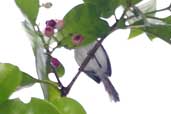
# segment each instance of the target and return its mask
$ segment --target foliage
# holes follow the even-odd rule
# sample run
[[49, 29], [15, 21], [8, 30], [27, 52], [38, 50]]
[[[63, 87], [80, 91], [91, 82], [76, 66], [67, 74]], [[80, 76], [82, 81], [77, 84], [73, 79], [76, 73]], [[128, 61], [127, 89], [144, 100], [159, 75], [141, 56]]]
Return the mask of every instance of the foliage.
[[[83, 108], [80, 103], [73, 99], [67, 97], [67, 95], [74, 82], [80, 73], [85, 68], [91, 57], [96, 51], [105, 38], [110, 34], [116, 30], [121, 29], [130, 29], [131, 31], [129, 37], [129, 39], [133, 38], [143, 33], [147, 34], [150, 39], [153, 39], [157, 37], [167, 42], [167, 43], [171, 43], [170, 39], [171, 37], [170, 30], [171, 32], [171, 16], [163, 18], [157, 17], [154, 15], [158, 12], [162, 12], [167, 10], [171, 11], [171, 5], [167, 7], [162, 9], [156, 10], [156, 0], [150, 0], [146, 3], [142, 5], [136, 5], [143, 0], [82, 0], [85, 2], [78, 5], [73, 8], [64, 16], [63, 20], [51, 20], [46, 22], [45, 32], [41, 31], [36, 21], [41, 5], [39, 4], [39, 0], [15, 0], [16, 4], [27, 19], [23, 22], [23, 26], [29, 37], [35, 57], [38, 79], [34, 78], [30, 75], [20, 70], [17, 66], [7, 63], [0, 63], [0, 113], [3, 114], [71, 114], [86, 114], [86, 112]], [[56, 57], [52, 57], [52, 53], [54, 52], [56, 48], [65, 47], [69, 49], [75, 49], [93, 42], [99, 40], [95, 46], [90, 52], [81, 66], [73, 81], [65, 88], [60, 80], [60, 77], [64, 76], [65, 70], [63, 65]], [[32, 85], [36, 83], [40, 83], [44, 94], [45, 99], [32, 98], [30, 102], [26, 104], [18, 99], [14, 99], [10, 100], [9, 97], [12, 93], [27, 86], [27, 87]], [[114, 24], [111, 26], [109, 26], [107, 21], [103, 18], [107, 18], [111, 16], [115, 16]], [[115, 14], [116, 9], [122, 5], [123, 10], [122, 14], [119, 18]], [[50, 81], [47, 74], [52, 73], [56, 76], [57, 82]], [[58, 45], [51, 50], [50, 51], [49, 46], [52, 42], [56, 42]], [[50, 3], [42, 6], [49, 8], [51, 6]]]
[[[75, 47], [74, 46], [74, 45], [71, 41], [72, 35], [76, 34], [80, 34], [83, 35], [84, 38], [82, 44], [80, 45], [84, 45], [91, 42], [96, 40], [97, 38], [105, 36], [108, 32], [109, 32], [110, 28], [106, 21], [100, 19], [100, 15], [96, 10], [92, 4], [82, 4], [75, 7], [68, 12], [64, 18], [64, 24], [65, 22], [64, 28], [57, 34], [64, 34], [59, 36], [64, 37], [59, 39], [61, 39], [61, 45], [63, 45], [69, 48]], [[58, 36], [57, 37], [58, 39]]]

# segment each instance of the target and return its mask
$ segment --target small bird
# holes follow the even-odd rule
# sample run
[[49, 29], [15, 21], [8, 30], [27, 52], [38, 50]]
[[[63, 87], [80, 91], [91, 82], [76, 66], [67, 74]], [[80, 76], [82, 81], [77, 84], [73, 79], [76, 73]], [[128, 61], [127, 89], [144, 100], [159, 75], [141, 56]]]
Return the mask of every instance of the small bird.
[[[111, 99], [115, 101], [116, 102], [120, 101], [118, 93], [112, 84], [108, 77], [111, 76], [111, 66], [109, 58], [103, 46], [101, 44], [100, 46], [97, 50], [94, 55], [90, 60], [84, 69], [83, 73], [84, 72], [85, 73], [92, 79], [98, 83], [102, 82], [104, 85], [105, 89], [108, 93]], [[92, 43], [85, 46], [80, 47], [76, 48], [74, 54], [75, 52], [75, 59], [78, 65], [81, 66], [82, 63], [87, 56], [90, 51], [95, 45], [98, 42], [96, 41]]]

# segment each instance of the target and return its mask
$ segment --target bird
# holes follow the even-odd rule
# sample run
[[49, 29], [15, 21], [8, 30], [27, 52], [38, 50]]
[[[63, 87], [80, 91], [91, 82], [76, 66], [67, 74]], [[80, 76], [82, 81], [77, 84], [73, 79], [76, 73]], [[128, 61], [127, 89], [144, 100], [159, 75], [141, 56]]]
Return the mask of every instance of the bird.
[[[92, 56], [90, 60], [86, 66], [83, 70], [83, 72], [96, 82], [98, 83], [102, 82], [106, 91], [107, 91], [112, 101], [113, 99], [116, 102], [120, 101], [119, 95], [115, 88], [109, 79], [110, 75], [111, 77], [112, 71], [110, 61], [106, 51], [104, 48], [102, 44], [100, 44], [100, 46], [95, 53], [94, 56]], [[87, 56], [91, 49], [94, 47], [97, 42], [97, 41], [94, 42], [89, 44], [85, 46], [80, 46], [82, 47], [75, 48], [74, 52], [74, 56], [76, 61], [79, 66], [81, 66], [82, 63]]]

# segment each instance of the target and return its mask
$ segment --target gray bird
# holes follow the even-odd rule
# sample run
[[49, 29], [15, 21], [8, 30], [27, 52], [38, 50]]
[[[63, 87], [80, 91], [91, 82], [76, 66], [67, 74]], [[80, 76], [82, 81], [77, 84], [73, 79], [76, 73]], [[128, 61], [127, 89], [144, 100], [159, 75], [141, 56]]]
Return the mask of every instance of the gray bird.
[[[108, 77], [111, 76], [111, 66], [108, 55], [107, 54], [103, 46], [101, 45], [97, 50], [94, 56], [95, 57], [92, 57], [86, 67], [85, 67], [83, 72], [85, 73], [92, 79], [98, 83], [102, 82], [104, 85], [105, 89], [108, 93], [112, 100], [116, 101], [114, 102], [120, 101], [118, 93], [112, 84]], [[94, 42], [86, 46], [80, 47], [75, 49], [75, 59], [78, 65], [80, 66], [84, 60], [87, 56], [87, 55], [92, 48], [93, 48], [96, 43], [97, 42]]]

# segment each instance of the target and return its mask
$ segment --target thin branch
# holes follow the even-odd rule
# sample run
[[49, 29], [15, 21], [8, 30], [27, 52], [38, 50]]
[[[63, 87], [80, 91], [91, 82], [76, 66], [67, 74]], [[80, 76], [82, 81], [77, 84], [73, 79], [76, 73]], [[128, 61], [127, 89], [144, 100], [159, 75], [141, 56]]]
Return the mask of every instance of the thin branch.
[[147, 26], [145, 25], [129, 25], [127, 26], [123, 29], [128, 29], [129, 28], [134, 29], [143, 28]]
[[58, 84], [61, 90], [62, 87], [63, 89], [64, 87], [61, 81], [60, 80], [55, 68], [54, 69], [53, 65], [50, 64], [50, 66], [52, 70], [55, 75], [56, 78], [58, 82]]
[[66, 96], [69, 92], [71, 88], [75, 82], [77, 78], [78, 78], [80, 74], [84, 69], [89, 62], [90, 60], [94, 55], [97, 50], [98, 49], [105, 38], [106, 37], [104, 37], [100, 39], [95, 45], [92, 49], [93, 50], [90, 50], [87, 56], [84, 60], [79, 69], [77, 73], [69, 84], [66, 88], [63, 88], [62, 95], [62, 96]]
[[34, 27], [34, 30], [37, 34], [38, 32], [38, 36], [42, 39], [41, 40], [45, 46], [46, 43], [44, 39], [44, 37], [40, 30], [39, 26], [37, 24], [35, 25], [37, 29], [37, 32]]
[[115, 31], [117, 28], [118, 30], [117, 25], [118, 24], [120, 20], [124, 19], [124, 17], [127, 11], [127, 9], [124, 9], [124, 10], [119, 20], [117, 21], [116, 22], [116, 23], [111, 26], [111, 30], [113, 30], [111, 32]]
[[110, 33], [104, 36], [99, 40], [97, 42], [93, 48], [91, 49], [87, 55], [87, 56], [84, 60], [80, 66], [79, 70], [78, 71], [72, 80], [67, 87], [63, 88], [62, 91], [62, 96], [66, 96], [69, 92], [76, 80], [78, 78], [82, 71], [84, 71], [85, 66], [86, 67], [90, 60], [95, 54], [98, 49], [101, 45], [104, 40], [107, 36], [108, 35], [114, 31], [118, 29], [117, 26], [117, 25], [122, 18], [123, 20], [125, 13], [126, 15], [126, 10], [128, 9], [125, 9], [122, 15], [118, 21], [117, 20], [115, 24], [111, 26], [111, 30]]
[[[143, 15], [147, 15], [152, 14], [159, 12], [166, 11], [167, 10], [171, 10], [171, 3], [168, 7], [157, 10], [156, 10], [149, 12], [143, 13]], [[128, 20], [127, 21], [133, 18], [134, 18], [138, 17], [135, 15], [133, 15], [128, 17], [124, 20]]]
[[150, 16], [146, 16], [147, 18], [154, 19], [161, 21], [164, 19], [156, 17]]
[[52, 53], [58, 48], [60, 47], [58, 45], [53, 48], [51, 48], [53, 49], [49, 52]]
[[56, 90], [58, 83], [52, 82], [48, 80], [42, 80], [36, 79], [36, 82], [39, 83], [47, 84], [55, 88]]
[[145, 13], [145, 15], [153, 14], [159, 12], [165, 11], [166, 10], [170, 10], [171, 6], [171, 3], [168, 7], [157, 10]]

